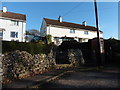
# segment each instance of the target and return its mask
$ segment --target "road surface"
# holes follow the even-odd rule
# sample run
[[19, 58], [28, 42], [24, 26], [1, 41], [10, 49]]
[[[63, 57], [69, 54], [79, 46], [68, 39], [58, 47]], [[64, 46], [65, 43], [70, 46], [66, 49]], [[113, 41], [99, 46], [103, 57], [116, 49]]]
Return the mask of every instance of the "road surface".
[[119, 85], [120, 87], [119, 83], [120, 85], [120, 74], [119, 70], [114, 68], [115, 69], [107, 69], [100, 71], [90, 70], [92, 71], [80, 71], [68, 73], [63, 76], [60, 78], [54, 81], [50, 82], [43, 86], [43, 88], [120, 88]]

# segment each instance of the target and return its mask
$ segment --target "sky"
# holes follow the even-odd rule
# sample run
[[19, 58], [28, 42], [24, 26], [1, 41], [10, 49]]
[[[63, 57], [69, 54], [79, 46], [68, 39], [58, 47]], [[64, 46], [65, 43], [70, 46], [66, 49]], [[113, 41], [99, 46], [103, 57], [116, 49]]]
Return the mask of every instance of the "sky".
[[[9, 12], [19, 13], [24, 14], [26, 14], [27, 20], [26, 22], [27, 24], [26, 30], [35, 29], [40, 30], [41, 25], [43, 18], [46, 18], [53, 19], [57, 20], [59, 16], [62, 16], [63, 20], [63, 21], [68, 22], [76, 23], [78, 24], [82, 24], [83, 21], [86, 21], [88, 26], [96, 26], [95, 20], [94, 3], [92, 2], [2, 2], [2, 6], [6, 6], [7, 7]], [[107, 39], [111, 37], [118, 38], [118, 2], [99, 2], [97, 3], [98, 7], [98, 12], [99, 24], [100, 28], [103, 32], [103, 36], [106, 40]]]

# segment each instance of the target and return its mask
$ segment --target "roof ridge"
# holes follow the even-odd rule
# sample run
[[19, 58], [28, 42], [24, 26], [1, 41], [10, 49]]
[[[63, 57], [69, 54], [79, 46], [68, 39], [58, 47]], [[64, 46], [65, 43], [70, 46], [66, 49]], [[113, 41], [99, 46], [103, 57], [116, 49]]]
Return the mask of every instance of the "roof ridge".
[[[13, 19], [26, 20], [26, 15], [24, 14], [15, 13], [11, 12], [4, 12], [1, 10], [0, 10], [2, 17], [11, 18]], [[2, 12], [1, 13], [1, 11], [2, 11]]]
[[25, 15], [26, 17], [26, 14], [23, 14], [11, 12], [6, 11], [8, 12], [3, 12], [1, 9], [0, 11], [2, 11], [2, 13], [9, 13], [21, 15]]
[[[61, 22], [67, 23], [79, 25], [83, 26], [85, 25], [75, 23], [63, 21]], [[95, 28], [97, 27], [87, 25], [87, 26], [84, 27], [90, 27]], [[59, 21], [54, 19], [43, 18], [46, 19], [50, 20]]]

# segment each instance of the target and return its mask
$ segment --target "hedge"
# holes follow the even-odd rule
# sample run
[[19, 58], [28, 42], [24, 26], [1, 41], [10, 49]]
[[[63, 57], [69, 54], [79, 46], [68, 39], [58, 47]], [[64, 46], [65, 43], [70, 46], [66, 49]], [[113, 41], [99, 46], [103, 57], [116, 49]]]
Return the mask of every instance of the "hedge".
[[80, 43], [76, 41], [63, 41], [61, 45], [59, 46], [62, 50], [73, 49], [82, 49], [80, 50], [85, 49], [90, 49], [90, 45], [89, 42]]
[[43, 53], [44, 54], [48, 54], [50, 51], [53, 45], [51, 44], [42, 44], [38, 42], [39, 43], [32, 42], [28, 43], [24, 42], [20, 42], [10, 41], [2, 41], [2, 53], [9, 52], [17, 50], [24, 51], [26, 51], [31, 54], [39, 54]]
[[120, 53], [120, 40], [112, 39], [107, 39], [109, 40], [104, 40], [105, 46], [105, 50], [109, 48], [110, 46], [112, 50], [112, 51]]

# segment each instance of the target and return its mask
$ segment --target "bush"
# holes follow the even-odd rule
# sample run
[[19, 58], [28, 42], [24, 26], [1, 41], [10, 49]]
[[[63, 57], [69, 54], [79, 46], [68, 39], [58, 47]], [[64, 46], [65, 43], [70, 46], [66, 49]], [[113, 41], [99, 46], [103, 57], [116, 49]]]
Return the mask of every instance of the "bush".
[[28, 53], [33, 54], [39, 54], [43, 53], [44, 54], [48, 54], [50, 51], [53, 45], [51, 44], [45, 44], [37, 42], [35, 43], [31, 42], [29, 43], [21, 42], [17, 42], [11, 41], [13, 42], [6, 41], [2, 41], [2, 53], [14, 51], [17, 50], [30, 52]]
[[63, 41], [61, 45], [59, 46], [62, 50], [73, 49], [82, 49], [80, 50], [85, 49], [90, 49], [90, 44], [88, 42], [80, 43], [74, 40], [75, 41]]
[[52, 41], [52, 37], [49, 33], [48, 35], [46, 35], [47, 42], [49, 45]]
[[109, 40], [104, 40], [105, 44], [105, 49], [109, 48], [110, 46], [112, 49], [112, 51], [120, 53], [120, 40], [112, 39], [107, 39]]

